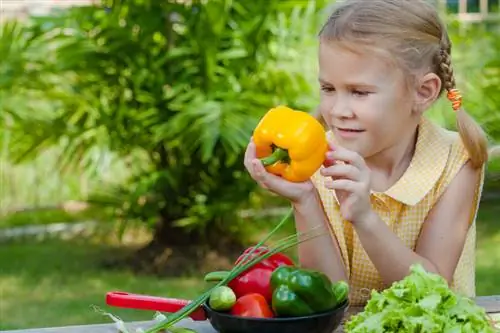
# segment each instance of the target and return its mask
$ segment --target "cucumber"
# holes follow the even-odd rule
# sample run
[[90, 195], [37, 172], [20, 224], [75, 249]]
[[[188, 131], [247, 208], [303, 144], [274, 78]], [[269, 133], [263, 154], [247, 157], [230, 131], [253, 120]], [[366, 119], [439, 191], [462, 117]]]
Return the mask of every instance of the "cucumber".
[[349, 290], [349, 286], [347, 282], [342, 280], [341, 281], [337, 281], [337, 282], [332, 284], [332, 289], [335, 296], [336, 302], [337, 305], [342, 303], [346, 300], [348, 299]]
[[225, 311], [231, 309], [236, 302], [237, 297], [232, 289], [226, 286], [220, 286], [213, 289], [210, 295], [209, 300], [209, 305], [213, 310], [218, 311]]

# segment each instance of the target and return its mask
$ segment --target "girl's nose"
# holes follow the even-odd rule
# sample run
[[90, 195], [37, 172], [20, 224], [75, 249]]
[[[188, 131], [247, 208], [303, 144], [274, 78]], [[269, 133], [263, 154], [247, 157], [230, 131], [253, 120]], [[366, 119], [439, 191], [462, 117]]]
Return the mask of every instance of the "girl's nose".
[[337, 97], [334, 103], [332, 103], [330, 111], [330, 114], [332, 118], [352, 118], [354, 114], [352, 111], [352, 109], [349, 104], [345, 99]]

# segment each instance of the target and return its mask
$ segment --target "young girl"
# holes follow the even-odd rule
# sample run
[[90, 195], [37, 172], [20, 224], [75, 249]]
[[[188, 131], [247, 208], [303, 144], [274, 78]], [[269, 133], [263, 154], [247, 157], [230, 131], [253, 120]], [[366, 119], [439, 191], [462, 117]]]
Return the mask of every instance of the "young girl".
[[[412, 264], [421, 263], [426, 270], [439, 274], [448, 280], [453, 290], [471, 297], [475, 295], [475, 222], [488, 155], [486, 135], [461, 106], [461, 97], [456, 87], [451, 61], [451, 45], [446, 29], [432, 6], [420, 0], [349, 0], [340, 2], [320, 32], [319, 41], [319, 80], [321, 87], [319, 110], [323, 120], [329, 128], [328, 135], [331, 150], [325, 156], [328, 162], [306, 183], [292, 183], [267, 172], [256, 156], [253, 141], [248, 146], [244, 163], [251, 175], [261, 186], [289, 199], [294, 209], [297, 232], [305, 231], [318, 226], [329, 227], [332, 235], [299, 245], [300, 265], [326, 272], [333, 281], [348, 280], [351, 287], [350, 304], [363, 305], [368, 300], [372, 289], [381, 290], [407, 275]], [[459, 133], [448, 131], [430, 122], [423, 115], [443, 92], [450, 101], [450, 112], [455, 112]]]

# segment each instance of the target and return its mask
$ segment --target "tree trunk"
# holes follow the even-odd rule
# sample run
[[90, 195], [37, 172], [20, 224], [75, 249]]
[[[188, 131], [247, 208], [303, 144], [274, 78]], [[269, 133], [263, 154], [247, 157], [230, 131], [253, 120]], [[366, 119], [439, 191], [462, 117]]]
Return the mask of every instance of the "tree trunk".
[[[238, 256], [244, 251], [245, 245], [221, 230], [210, 228], [203, 232], [187, 232], [187, 229], [173, 226], [168, 217], [164, 216], [159, 220], [154, 232], [152, 240], [147, 244], [126, 258], [115, 258], [107, 261], [103, 264], [109, 268], [125, 267], [142, 274], [149, 274], [174, 277], [189, 275], [202, 276], [209, 271], [224, 270], [230, 270]], [[212, 222], [207, 225], [214, 225]]]
[[168, 217], [162, 216], [159, 221], [157, 225], [154, 230], [154, 233], [152, 242], [160, 245], [176, 247], [181, 247], [194, 245], [198, 244], [202, 241], [198, 233], [188, 232], [186, 228], [176, 227], [172, 225], [171, 221]]

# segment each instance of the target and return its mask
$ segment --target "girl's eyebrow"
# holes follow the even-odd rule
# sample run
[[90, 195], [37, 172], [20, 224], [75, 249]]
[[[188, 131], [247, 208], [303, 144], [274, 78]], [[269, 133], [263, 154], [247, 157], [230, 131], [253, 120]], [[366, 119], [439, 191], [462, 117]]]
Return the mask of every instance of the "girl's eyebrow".
[[320, 84], [328, 85], [332, 85], [332, 84], [321, 78], [318, 79], [318, 80]]
[[[355, 87], [373, 88], [377, 87], [375, 85], [363, 82], [351, 82], [344, 85], [350, 88]], [[321, 78], [318, 79], [318, 80], [320, 84], [325, 85], [334, 85]]]
[[365, 83], [361, 83], [362, 82], [358, 83], [350, 83], [346, 84], [347, 87], [352, 88], [359, 88], [372, 89], [376, 88], [376, 86], [372, 84]]

